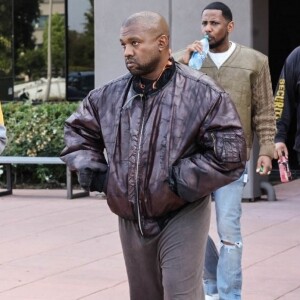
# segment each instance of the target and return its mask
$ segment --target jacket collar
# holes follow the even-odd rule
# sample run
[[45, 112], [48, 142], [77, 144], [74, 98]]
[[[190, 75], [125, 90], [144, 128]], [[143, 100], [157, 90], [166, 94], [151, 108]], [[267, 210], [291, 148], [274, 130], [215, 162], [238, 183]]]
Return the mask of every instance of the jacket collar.
[[158, 77], [156, 80], [152, 80], [146, 79], [140, 76], [134, 76], [132, 84], [133, 84], [133, 88], [136, 93], [145, 95], [149, 95], [159, 90], [168, 83], [171, 78], [176, 70], [175, 63], [173, 59], [174, 58], [170, 58], [167, 65], [164, 68], [162, 72]]

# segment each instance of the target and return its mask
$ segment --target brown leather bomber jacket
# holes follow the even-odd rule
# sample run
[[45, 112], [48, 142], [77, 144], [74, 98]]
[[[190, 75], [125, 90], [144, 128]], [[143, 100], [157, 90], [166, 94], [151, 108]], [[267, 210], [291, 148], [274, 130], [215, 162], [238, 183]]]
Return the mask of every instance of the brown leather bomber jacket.
[[[227, 93], [206, 75], [176, 62], [174, 74], [164, 86], [150, 95], [137, 94], [132, 87], [133, 77], [130, 73], [110, 82], [101, 88], [91, 91], [74, 114], [67, 119], [65, 126], [65, 147], [60, 156], [72, 170], [81, 171], [87, 169], [107, 175], [104, 189], [110, 209], [119, 216], [131, 220], [136, 220], [140, 217], [147, 219], [160, 217], [179, 209], [189, 202], [199, 201], [218, 188], [239, 178], [244, 170], [246, 158], [246, 145], [240, 121], [234, 106]], [[107, 153], [107, 159], [103, 152], [105, 148]]]

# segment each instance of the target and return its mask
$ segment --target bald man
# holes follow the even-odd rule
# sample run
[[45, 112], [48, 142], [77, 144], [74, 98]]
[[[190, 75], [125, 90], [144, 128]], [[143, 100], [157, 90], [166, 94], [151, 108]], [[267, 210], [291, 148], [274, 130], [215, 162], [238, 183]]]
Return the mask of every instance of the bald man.
[[[204, 299], [203, 287], [200, 283], [202, 278], [204, 255], [210, 220], [210, 195], [212, 191], [239, 178], [243, 171], [246, 158], [246, 151], [242, 128], [234, 106], [226, 93], [205, 75], [175, 62], [170, 55], [168, 25], [162, 16], [154, 12], [144, 11], [132, 15], [123, 22], [120, 32], [120, 43], [123, 48], [125, 63], [129, 73], [106, 84], [90, 92], [76, 112], [69, 117], [65, 124], [65, 147], [61, 154], [62, 158], [72, 170], [77, 171], [79, 183], [85, 190], [105, 192], [110, 209], [119, 216], [119, 230], [129, 282], [131, 300], [199, 300]], [[105, 149], [107, 153], [107, 160], [104, 154]]]

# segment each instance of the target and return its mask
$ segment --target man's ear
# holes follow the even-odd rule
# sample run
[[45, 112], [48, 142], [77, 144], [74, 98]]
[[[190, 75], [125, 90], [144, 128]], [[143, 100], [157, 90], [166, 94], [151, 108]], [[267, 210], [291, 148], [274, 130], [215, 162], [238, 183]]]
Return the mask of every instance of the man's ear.
[[169, 47], [169, 40], [168, 36], [164, 35], [161, 35], [158, 40], [159, 51], [161, 51], [167, 47], [168, 49]]
[[228, 23], [227, 28], [228, 33], [231, 33], [233, 31], [234, 27], [234, 21], [232, 21]]

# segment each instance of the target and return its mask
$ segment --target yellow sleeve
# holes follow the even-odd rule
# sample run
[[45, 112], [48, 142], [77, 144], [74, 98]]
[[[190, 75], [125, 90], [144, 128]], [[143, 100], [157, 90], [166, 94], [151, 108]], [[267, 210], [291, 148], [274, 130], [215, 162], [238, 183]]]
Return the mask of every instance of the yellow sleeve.
[[0, 104], [0, 125], [4, 125], [4, 121], [2, 109], [1, 102]]

